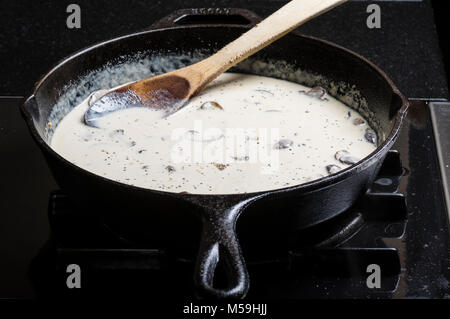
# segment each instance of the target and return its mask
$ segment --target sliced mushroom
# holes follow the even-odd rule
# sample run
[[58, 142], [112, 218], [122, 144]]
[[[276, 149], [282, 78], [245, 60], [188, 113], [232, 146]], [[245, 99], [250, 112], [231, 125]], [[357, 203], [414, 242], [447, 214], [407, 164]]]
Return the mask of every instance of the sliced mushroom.
[[359, 159], [353, 156], [351, 156], [349, 152], [345, 150], [342, 150], [335, 153], [335, 158], [343, 164], [352, 165], [358, 162], [359, 160]]
[[200, 107], [201, 110], [223, 110], [223, 107], [218, 103], [214, 101], [210, 101], [203, 103]]
[[370, 129], [372, 128], [367, 128], [365, 133], [364, 136], [366, 140], [370, 143], [377, 145], [377, 135], [374, 130]]
[[293, 145], [293, 141], [288, 139], [281, 139], [281, 140], [276, 143], [275, 142], [274, 149], [279, 149], [279, 150], [283, 149], [287, 149], [291, 147]]
[[333, 174], [336, 173], [341, 170], [341, 167], [337, 166], [338, 165], [330, 164], [332, 165], [328, 165], [327, 164], [326, 169], [329, 174]]
[[353, 120], [353, 124], [356, 126], [359, 126], [365, 124], [365, 121], [361, 118], [356, 118]]
[[317, 98], [317, 99], [327, 101], [328, 99], [324, 97], [326, 93], [326, 90], [323, 88], [319, 86], [317, 86], [310, 89], [310, 90], [306, 92], [304, 91], [300, 91], [300, 93], [304, 93], [306, 95], [310, 97]]

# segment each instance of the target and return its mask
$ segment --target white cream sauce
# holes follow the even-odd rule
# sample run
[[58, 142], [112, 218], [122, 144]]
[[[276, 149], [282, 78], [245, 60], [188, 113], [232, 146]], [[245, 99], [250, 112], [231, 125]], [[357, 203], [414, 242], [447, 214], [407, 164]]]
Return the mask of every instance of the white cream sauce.
[[62, 156], [76, 165], [101, 176], [124, 183], [146, 188], [172, 192], [185, 192], [201, 194], [225, 194], [263, 191], [297, 185], [334, 173], [367, 156], [376, 149], [376, 135], [363, 118], [357, 112], [320, 90], [314, 90], [292, 82], [266, 77], [233, 73], [225, 73], [206, 87], [202, 93], [194, 98], [181, 110], [167, 117], [161, 112], [142, 107], [123, 110], [106, 115], [99, 122], [100, 128], [93, 128], [84, 124], [84, 114], [92, 102], [101, 95], [91, 96], [77, 106], [58, 124], [51, 141], [51, 147]]

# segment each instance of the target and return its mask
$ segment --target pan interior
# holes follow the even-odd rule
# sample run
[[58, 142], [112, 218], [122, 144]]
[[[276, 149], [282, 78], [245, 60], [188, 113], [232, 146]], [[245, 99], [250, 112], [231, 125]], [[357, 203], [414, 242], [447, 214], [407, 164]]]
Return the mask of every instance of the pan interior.
[[[149, 51], [126, 56], [122, 56], [105, 64], [101, 67], [90, 71], [64, 85], [46, 120], [47, 124], [42, 130], [37, 129], [45, 141], [49, 144], [54, 131], [61, 119], [93, 92], [100, 89], [109, 89], [117, 86], [174, 70], [191, 64], [206, 58], [209, 54], [199, 51], [195, 51], [182, 54], [155, 54]], [[290, 81], [310, 87], [319, 86], [324, 87], [329, 94], [360, 113], [376, 131], [380, 142], [384, 140], [386, 135], [384, 131], [380, 129], [380, 123], [373, 111], [369, 108], [369, 104], [358, 89], [356, 85], [330, 79], [320, 74], [300, 69], [287, 61], [281, 60], [254, 58], [250, 57], [229, 71], [265, 76]]]

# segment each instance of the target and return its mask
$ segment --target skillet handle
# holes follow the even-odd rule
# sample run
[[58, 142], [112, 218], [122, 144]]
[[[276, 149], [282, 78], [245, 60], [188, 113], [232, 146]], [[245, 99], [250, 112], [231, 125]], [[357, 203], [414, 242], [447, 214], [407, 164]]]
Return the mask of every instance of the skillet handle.
[[[213, 209], [208, 209], [203, 212], [203, 225], [202, 236], [195, 269], [194, 281], [196, 286], [199, 297], [212, 298], [244, 298], [248, 291], [249, 287], [249, 277], [245, 263], [237, 237], [236, 232], [236, 222], [240, 214], [246, 206], [246, 202], [223, 210]], [[223, 263], [226, 275], [227, 284], [227, 288], [218, 288], [214, 287], [214, 278], [218, 263]]]
[[262, 20], [258, 15], [249, 10], [236, 8], [194, 8], [190, 9], [180, 9], [168, 15], [151, 25], [150, 29], [155, 29], [168, 28], [172, 27], [194, 25], [198, 26], [203, 25], [207, 26], [222, 25], [238, 25], [250, 27], [254, 26]]

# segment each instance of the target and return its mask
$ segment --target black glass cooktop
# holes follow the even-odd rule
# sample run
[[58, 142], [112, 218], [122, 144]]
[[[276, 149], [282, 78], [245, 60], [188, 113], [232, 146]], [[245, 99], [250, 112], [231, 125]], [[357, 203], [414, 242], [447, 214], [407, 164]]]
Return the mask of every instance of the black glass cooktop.
[[[264, 253], [264, 247], [247, 248], [252, 287], [247, 298], [348, 297], [400, 298], [407, 297], [449, 297], [450, 255], [448, 218], [429, 104], [423, 101], [412, 101], [407, 121], [397, 142], [389, 154], [371, 191], [349, 211], [328, 223], [298, 234], [298, 245], [273, 253]], [[2, 221], [0, 235], [1, 273], [0, 297], [69, 296], [80, 293], [66, 289], [66, 266], [71, 263], [81, 264], [86, 270], [84, 294], [109, 293], [116, 295], [127, 290], [127, 295], [144, 292], [160, 297], [194, 297], [192, 287], [192, 258], [175, 255], [159, 247], [135, 245], [120, 237], [100, 221], [93, 221], [89, 211], [81, 208], [57, 188], [39, 151], [29, 136], [18, 110], [22, 98], [0, 98], [0, 146], [5, 155], [0, 158], [3, 169], [0, 207]], [[379, 265], [383, 272], [381, 288], [373, 290], [366, 287], [367, 267], [370, 263]], [[177, 295], [169, 287], [178, 286]]]
[[[266, 247], [251, 247], [242, 242], [249, 264], [251, 287], [248, 298], [337, 298], [342, 297], [371, 298], [450, 298], [450, 250], [449, 217], [446, 203], [448, 199], [449, 153], [448, 143], [450, 115], [447, 103], [429, 103], [448, 99], [448, 91], [434, 28], [431, 6], [428, 1], [379, 1], [384, 19], [381, 30], [366, 30], [365, 23], [367, 2], [352, 1], [340, 8], [302, 27], [303, 32], [332, 40], [368, 57], [388, 73], [412, 102], [408, 117], [400, 136], [370, 192], [351, 209], [335, 220], [298, 234], [298, 245], [268, 254]], [[20, 30], [0, 34], [0, 59], [9, 58], [10, 62], [0, 74], [0, 166], [2, 170], [0, 188], [0, 298], [27, 298], [53, 296], [95, 295], [100, 292], [116, 296], [127, 296], [144, 292], [146, 296], [192, 298], [192, 258], [175, 254], [160, 247], [148, 246], [142, 247], [117, 236], [114, 231], [100, 221], [88, 223], [76, 203], [59, 190], [38, 149], [34, 144], [20, 115], [18, 107], [29, 93], [33, 82], [57, 60], [93, 42], [143, 28], [175, 9], [211, 6], [211, 1], [191, 1], [178, 2], [121, 1], [109, 11], [102, 11], [102, 23], [95, 17], [102, 3], [79, 1], [86, 14], [82, 29], [72, 32], [56, 26], [65, 21], [65, 9], [70, 2], [58, 1], [27, 7], [24, 1], [6, 1], [1, 21], [17, 21], [10, 28], [20, 25]], [[244, 7], [264, 16], [281, 5], [284, 1], [214, 1], [214, 7]], [[82, 291], [66, 289], [66, 265], [75, 261], [87, 269]], [[381, 288], [367, 288], [367, 267], [370, 263], [379, 265], [382, 272]], [[146, 18], [134, 15], [136, 11], [148, 13]], [[105, 25], [119, 25], [121, 29], [113, 30]], [[46, 15], [55, 15], [56, 19], [47, 19]], [[344, 14], [353, 18], [341, 19]]]

